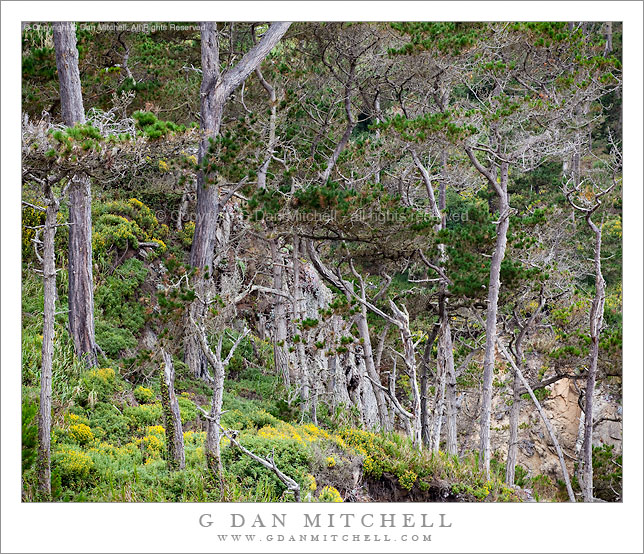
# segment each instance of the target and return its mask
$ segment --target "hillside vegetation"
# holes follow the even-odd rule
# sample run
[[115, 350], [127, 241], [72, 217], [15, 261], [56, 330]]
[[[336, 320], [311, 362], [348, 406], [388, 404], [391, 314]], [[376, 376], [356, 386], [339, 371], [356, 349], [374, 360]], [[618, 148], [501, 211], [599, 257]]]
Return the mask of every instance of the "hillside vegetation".
[[[22, 486], [25, 501], [159, 502], [406, 501], [463, 502], [621, 500], [622, 287], [621, 152], [621, 24], [612, 23], [388, 23], [204, 24], [182, 32], [161, 27], [145, 34], [128, 27], [100, 33], [83, 24], [60, 36], [51, 24], [23, 30], [22, 385]], [[66, 71], [55, 60], [64, 47], [78, 56], [75, 94], [63, 86]]]

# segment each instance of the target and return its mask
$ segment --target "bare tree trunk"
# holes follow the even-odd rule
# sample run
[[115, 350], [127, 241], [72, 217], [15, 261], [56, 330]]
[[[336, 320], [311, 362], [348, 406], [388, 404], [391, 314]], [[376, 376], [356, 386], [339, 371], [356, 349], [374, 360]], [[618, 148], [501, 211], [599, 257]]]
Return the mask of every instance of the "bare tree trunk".
[[206, 458], [207, 466], [212, 474], [219, 477], [221, 479], [223, 475], [223, 468], [221, 460], [220, 445], [220, 432], [219, 425], [221, 418], [225, 374], [224, 369], [220, 364], [213, 368], [214, 378], [212, 387], [213, 393], [211, 401], [210, 416], [212, 419], [207, 420], [206, 447]]
[[[440, 338], [439, 344], [444, 362], [447, 393], [447, 415], [446, 419], [447, 431], [447, 452], [451, 455], [456, 455], [458, 451], [457, 434], [456, 378], [454, 364], [454, 357], [451, 328], [448, 307], [448, 290], [449, 284], [445, 276], [440, 276], [439, 289]], [[441, 165], [442, 173], [439, 186], [439, 195], [438, 206], [441, 218], [440, 225], [440, 230], [445, 230], [447, 226], [446, 201], [447, 183], [448, 151], [445, 147], [441, 154]], [[445, 244], [439, 245], [441, 266], [444, 267], [447, 261], [447, 256]], [[449, 98], [449, 91], [445, 91], [441, 97], [443, 111], [447, 109]]]
[[53, 362], [54, 329], [55, 317], [56, 277], [54, 240], [56, 231], [56, 219], [59, 207], [59, 200], [55, 197], [50, 184], [46, 184], [46, 196], [48, 200], [43, 236], [43, 254], [42, 259], [43, 269], [44, 306], [40, 401], [38, 422], [39, 448], [38, 480], [39, 488], [44, 500], [49, 500], [51, 495], [51, 409]]
[[483, 388], [481, 402], [480, 433], [480, 462], [487, 477], [489, 478], [491, 453], [490, 442], [491, 412], [493, 371], [495, 362], [496, 330], [499, 291], [500, 287], [500, 271], [507, 244], [507, 233], [509, 226], [510, 207], [507, 189], [509, 164], [503, 161], [500, 166], [500, 183], [497, 183], [492, 174], [483, 168], [473, 155], [472, 150], [467, 151], [471, 160], [480, 172], [485, 175], [497, 194], [499, 209], [499, 219], [497, 223], [497, 237], [491, 263], [488, 290], [486, 324], [486, 341], [483, 372]]
[[447, 383], [446, 382], [447, 398], [447, 416], [446, 420], [447, 432], [447, 452], [451, 455], [458, 455], [457, 426], [456, 386], [456, 377], [454, 365], [453, 348], [451, 333], [451, 329], [448, 321], [442, 328], [443, 351], [446, 353], [445, 358], [445, 367]]
[[163, 378], [161, 384], [162, 400], [166, 431], [166, 439], [168, 451], [168, 465], [170, 470], [185, 469], [185, 458], [182, 425], [179, 405], [175, 394], [174, 387], [175, 373], [171, 355], [163, 349], [161, 353], [164, 361], [164, 369], [162, 373]]
[[[356, 316], [355, 323], [363, 343], [362, 345], [363, 353], [367, 375], [376, 382], [380, 382], [380, 377], [375, 368], [374, 358], [370, 334], [367, 319], [366, 305], [362, 304], [360, 312]], [[370, 381], [366, 386], [370, 386], [373, 390], [378, 411], [381, 429], [388, 431], [391, 430], [386, 402], [382, 390], [374, 386]], [[365, 295], [364, 288], [361, 292], [363, 298]]]
[[604, 57], [608, 56], [613, 50], [613, 43], [612, 39], [613, 35], [612, 28], [612, 23], [613, 22], [609, 21], [605, 23], [605, 31], [606, 43], [604, 51]]
[[422, 448], [422, 434], [420, 417], [421, 413], [420, 398], [420, 394], [418, 386], [414, 344], [409, 325], [409, 315], [403, 305], [402, 311], [394, 302], [390, 300], [389, 304], [397, 321], [404, 350], [404, 358], [410, 382], [412, 394], [413, 415], [412, 426], [412, 438], [414, 445], [418, 448]]
[[[259, 66], [254, 70], [260, 82], [268, 94], [270, 106], [269, 131], [268, 141], [265, 155], [262, 164], [259, 169], [257, 179], [258, 188], [265, 189], [268, 170], [273, 156], [276, 139], [277, 105], [276, 92], [273, 86], [266, 81]], [[255, 41], [255, 36], [253, 31], [253, 38]]]
[[55, 22], [53, 26], [53, 38], [55, 49], [60, 91], [62, 118], [66, 125], [71, 126], [77, 123], [85, 123], [85, 118], [80, 77], [78, 66], [78, 53], [76, 39], [76, 24], [71, 22]]
[[93, 366], [97, 365], [94, 320], [93, 269], [92, 254], [91, 201], [91, 192], [89, 178], [85, 176], [73, 177], [70, 187], [69, 198], [69, 219], [70, 225], [69, 236], [69, 325], [77, 356], [84, 359], [88, 365]]
[[444, 360], [439, 359], [437, 365], [437, 381], [435, 394], [432, 427], [431, 446], [432, 452], [438, 452], [440, 447], [440, 438], [442, 425], [442, 421], [445, 407], [446, 375]]
[[520, 388], [520, 379], [515, 372], [513, 383], [513, 403], [511, 407], [509, 419], [509, 436], [508, 451], [506, 465], [506, 484], [510, 486], [514, 486], [515, 476], [515, 470], [517, 462], [518, 440], [518, 429], [521, 403]]
[[298, 367], [296, 373], [302, 398], [302, 411], [303, 415], [310, 412], [310, 373], [305, 349], [304, 336], [305, 330], [302, 328], [298, 330], [297, 325], [302, 323], [305, 316], [304, 299], [304, 293], [301, 282], [300, 267], [301, 269], [300, 254], [300, 238], [294, 234], [293, 239], [293, 291], [294, 295], [293, 316], [294, 334], [299, 334], [299, 339], [296, 343], [295, 347], [297, 356], [297, 363]]
[[222, 412], [223, 396], [225, 376], [225, 370], [240, 343], [248, 333], [248, 329], [238, 336], [225, 359], [222, 362], [222, 337], [220, 336], [214, 354], [208, 344], [204, 328], [191, 319], [191, 323], [200, 346], [208, 362], [212, 366], [213, 376], [210, 380], [213, 392], [210, 411], [206, 416], [207, 423], [206, 440], [206, 460], [207, 466], [212, 476], [220, 481], [223, 488], [223, 468], [221, 460], [220, 443], [220, 423]]
[[[200, 167], [197, 177], [197, 203], [194, 234], [189, 263], [200, 272], [199, 277], [206, 281], [205, 274], [213, 271], [212, 265], [215, 245], [215, 237], [219, 212], [219, 187], [216, 173], [207, 170], [210, 153], [210, 142], [219, 136], [225, 103], [234, 91], [259, 65], [277, 43], [289, 27], [291, 23], [274, 22], [265, 33], [260, 42], [247, 52], [234, 68], [221, 74], [220, 67], [217, 24], [213, 22], [202, 22], [201, 49], [202, 66], [201, 103], [201, 136], [198, 159]], [[203, 377], [206, 370], [206, 363], [192, 334], [188, 331], [185, 343], [185, 360], [196, 377]], [[199, 322], [203, 315], [203, 306], [196, 301], [190, 308], [189, 316]]]
[[[286, 313], [286, 309], [284, 303], [284, 296], [277, 295], [273, 295], [274, 301], [274, 329], [273, 344], [275, 368], [278, 375], [281, 375], [285, 386], [289, 387], [294, 380], [293, 369], [289, 363], [289, 354], [286, 342], [288, 333]], [[284, 287], [284, 260], [279, 250], [279, 239], [275, 238], [270, 241], [273, 267], [273, 285], [276, 290], [282, 291]]]
[[429, 368], [430, 356], [433, 344], [433, 340], [428, 340], [425, 346], [425, 350], [423, 356], [421, 365], [420, 378], [421, 414], [421, 434], [423, 443], [426, 447], [431, 448], [431, 438], [430, 411], [427, 405], [427, 398], [429, 390]]
[[[76, 354], [79, 358], [83, 358], [88, 365], [93, 366], [97, 364], [96, 355], [97, 349], [95, 341], [92, 260], [91, 193], [89, 177], [85, 175], [77, 175], [71, 179], [69, 198], [69, 300], [69, 326]], [[78, 64], [78, 52], [76, 44], [75, 24], [67, 22], [53, 24], [53, 34], [60, 87], [61, 108], [64, 123], [69, 126], [85, 122], [85, 118]]]
[[518, 377], [530, 396], [545, 426], [552, 441], [559, 459], [566, 488], [571, 502], [575, 502], [575, 498], [566, 466], [564, 456], [554, 430], [547, 415], [535, 395], [527, 380], [520, 369], [501, 342], [497, 338], [497, 343], [506, 360], [511, 364], [517, 377]]
[[[435, 452], [439, 448], [442, 417], [445, 406], [445, 393], [447, 389], [447, 449], [450, 454], [457, 454], [457, 433], [456, 382], [454, 367], [453, 349], [447, 304], [448, 288], [449, 283], [445, 275], [440, 271], [439, 276], [439, 317], [440, 335], [437, 354], [437, 393], [434, 408], [433, 437], [429, 439]], [[436, 232], [446, 229], [446, 200], [448, 151], [444, 148], [441, 153], [442, 174], [440, 180], [438, 202], [433, 189], [432, 178], [415, 151], [411, 151], [412, 157], [423, 178], [433, 216], [440, 221], [434, 227]], [[446, 109], [449, 98], [449, 93], [438, 94], [436, 99], [442, 110]], [[444, 267], [446, 260], [446, 252], [445, 245], [439, 244], [440, 266]]]
[[605, 298], [605, 281], [602, 274], [601, 265], [601, 255], [602, 233], [601, 225], [597, 226], [591, 219], [591, 214], [587, 214], [586, 221], [595, 235], [594, 261], [595, 277], [595, 294], [591, 308], [590, 317], [590, 327], [591, 349], [585, 396], [585, 404], [584, 441], [582, 451], [583, 476], [582, 483], [582, 490], [585, 502], [593, 502], [593, 478], [592, 455], [593, 429], [593, 401], [596, 379], [600, 336], [603, 323], [603, 317]]
[[278, 468], [275, 462], [273, 453], [270, 458], [262, 458], [258, 456], [251, 451], [247, 449], [239, 443], [235, 436], [222, 429], [225, 436], [228, 437], [232, 444], [242, 452], [266, 468], [274, 472], [280, 480], [287, 488], [287, 490], [293, 493], [295, 502], [301, 502], [300, 487], [296, 481], [285, 474]]

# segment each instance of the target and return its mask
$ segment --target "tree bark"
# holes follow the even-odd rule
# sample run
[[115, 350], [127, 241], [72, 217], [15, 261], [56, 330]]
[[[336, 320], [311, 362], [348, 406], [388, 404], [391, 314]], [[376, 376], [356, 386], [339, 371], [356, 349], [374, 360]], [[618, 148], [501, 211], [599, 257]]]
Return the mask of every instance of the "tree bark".
[[59, 201], [55, 196], [49, 183], [46, 187], [47, 204], [45, 223], [43, 231], [43, 271], [44, 305], [40, 401], [38, 423], [39, 445], [39, 453], [38, 476], [39, 489], [44, 500], [51, 500], [51, 404], [52, 390], [54, 333], [56, 288], [56, 274], [54, 241], [56, 230], [56, 219], [59, 207]]
[[97, 362], [96, 354], [97, 348], [95, 341], [93, 275], [92, 250], [91, 203], [90, 181], [87, 176], [81, 175], [73, 178], [70, 186], [69, 199], [69, 289], [68, 301], [69, 307], [69, 325], [74, 344], [76, 355], [84, 360], [90, 366], [95, 366]]
[[85, 116], [78, 63], [79, 59], [76, 38], [76, 24], [71, 22], [58, 22], [53, 24], [53, 36], [60, 89], [62, 119], [67, 126], [85, 122]]
[[593, 401], [596, 379], [599, 350], [599, 343], [603, 320], [605, 297], [605, 281], [602, 274], [601, 261], [602, 228], [593, 222], [590, 213], [586, 217], [587, 223], [595, 235], [594, 259], [595, 281], [595, 294], [591, 308], [590, 317], [590, 327], [591, 349], [585, 396], [585, 404], [584, 439], [582, 451], [583, 476], [582, 483], [582, 490], [585, 502], [593, 502], [593, 478], [592, 455], [593, 429]]
[[428, 340], [425, 346], [425, 350], [422, 359], [420, 375], [421, 416], [421, 432], [423, 444], [430, 449], [431, 446], [431, 437], [430, 412], [427, 405], [427, 399], [429, 388], [429, 368], [430, 356], [433, 344], [433, 340]]
[[168, 465], [171, 470], [185, 469], [185, 458], [182, 425], [181, 420], [180, 410], [174, 389], [175, 373], [171, 355], [164, 350], [161, 351], [164, 362], [164, 368], [162, 374], [161, 390], [166, 432], [166, 439], [168, 451]]
[[222, 412], [224, 384], [225, 380], [225, 370], [240, 343], [248, 333], [248, 329], [239, 335], [224, 361], [221, 357], [222, 349], [222, 337], [220, 336], [215, 352], [211, 350], [207, 340], [205, 330], [193, 320], [191, 320], [192, 327], [202, 351], [213, 371], [213, 376], [210, 381], [213, 393], [212, 395], [210, 411], [207, 415], [206, 448], [206, 465], [214, 479], [218, 479], [223, 488], [223, 470], [220, 447], [220, 423]]
[[[69, 195], [69, 293], [68, 297], [69, 311], [69, 325], [76, 355], [84, 360], [90, 367], [97, 364], [96, 354], [97, 350], [95, 341], [92, 248], [91, 191], [89, 177], [81, 174], [72, 177]], [[60, 87], [61, 108], [64, 123], [69, 126], [85, 122], [85, 118], [78, 64], [78, 52], [76, 44], [75, 24], [67, 22], [53, 24], [53, 34]]]
[[[293, 369], [289, 361], [290, 357], [286, 343], [288, 334], [286, 311], [283, 295], [273, 295], [274, 323], [273, 346], [275, 367], [277, 374], [282, 376], [283, 381], [286, 387], [289, 387], [294, 380]], [[283, 291], [284, 285], [283, 272], [284, 274], [284, 260], [279, 250], [279, 238], [274, 238], [270, 242], [273, 266], [273, 288], [279, 291]]]
[[486, 341], [483, 372], [483, 388], [481, 400], [480, 439], [479, 460], [488, 479], [490, 474], [490, 461], [491, 457], [490, 442], [492, 391], [493, 373], [495, 361], [496, 329], [499, 291], [500, 287], [500, 271], [507, 244], [507, 233], [509, 226], [510, 207], [507, 187], [509, 167], [508, 162], [501, 162], [500, 167], [499, 183], [496, 179], [496, 171], [490, 171], [484, 168], [476, 158], [471, 148], [466, 148], [466, 153], [477, 170], [485, 177], [496, 192], [499, 206], [499, 219], [497, 223], [497, 234], [494, 251], [491, 260], [488, 290], [486, 324]]
[[302, 287], [300, 270], [301, 266], [300, 257], [300, 240], [298, 236], [294, 234], [293, 239], [293, 292], [294, 296], [293, 315], [294, 334], [300, 335], [295, 347], [297, 356], [297, 369], [296, 374], [299, 388], [301, 392], [302, 402], [302, 414], [310, 414], [310, 388], [311, 388], [309, 367], [305, 349], [304, 334], [306, 329], [302, 328], [298, 329], [297, 325], [302, 323], [305, 317], [304, 296], [304, 292]]
[[[222, 74], [220, 68], [217, 23], [205, 21], [202, 25], [201, 46], [202, 70], [202, 82], [200, 91], [201, 103], [201, 136], [198, 155], [199, 169], [197, 177], [197, 201], [194, 236], [190, 256], [190, 265], [197, 269], [201, 280], [205, 280], [205, 273], [212, 275], [215, 240], [219, 211], [219, 193], [218, 176], [208, 168], [209, 152], [210, 143], [219, 136], [225, 103], [234, 91], [259, 65], [277, 43], [291, 24], [283, 22], [273, 23], [263, 36], [260, 42], [247, 52], [235, 67]], [[185, 343], [185, 359], [193, 374], [199, 378], [204, 376], [206, 369], [206, 363], [197, 343], [188, 331]], [[189, 316], [199, 322], [203, 316], [203, 306], [196, 302], [190, 308]]]
[[515, 480], [515, 472], [517, 460], [518, 444], [518, 429], [521, 405], [520, 384], [520, 380], [515, 371], [513, 383], [513, 403], [511, 407], [509, 419], [509, 437], [508, 450], [506, 464], [506, 484], [513, 487]]
[[[434, 408], [433, 438], [429, 440], [434, 450], [438, 450], [439, 446], [443, 412], [445, 405], [445, 393], [447, 390], [447, 451], [451, 454], [457, 454], [457, 436], [456, 379], [454, 371], [454, 362], [449, 313], [447, 308], [449, 283], [444, 274], [440, 273], [439, 278], [439, 340], [437, 352], [437, 393]], [[448, 157], [447, 148], [441, 151], [441, 162], [442, 172], [439, 182], [439, 189], [438, 202], [434, 192], [431, 176], [413, 149], [411, 152], [413, 160], [419, 171], [424, 182], [433, 217], [439, 220], [433, 229], [437, 232], [446, 229], [446, 215], [447, 163]], [[445, 93], [437, 96], [437, 101], [442, 110], [446, 110], [449, 95]], [[439, 244], [440, 259], [439, 263], [443, 267], [446, 261], [446, 252], [445, 245]]]

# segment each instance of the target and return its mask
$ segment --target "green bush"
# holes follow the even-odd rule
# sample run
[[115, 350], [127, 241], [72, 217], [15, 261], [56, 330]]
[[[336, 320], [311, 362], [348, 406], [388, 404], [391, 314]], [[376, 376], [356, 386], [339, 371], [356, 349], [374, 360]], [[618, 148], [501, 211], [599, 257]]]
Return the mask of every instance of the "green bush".
[[123, 444], [127, 441], [129, 434], [128, 418], [123, 415], [115, 406], [109, 403], [99, 402], [95, 407], [90, 416], [89, 423], [96, 436], [100, 439], [116, 444]]
[[[308, 447], [294, 439], [272, 439], [244, 433], [240, 440], [243, 446], [264, 459], [274, 453], [276, 465], [287, 475], [300, 482], [304, 480], [304, 476], [308, 473], [312, 455]], [[265, 468], [235, 448], [227, 447], [222, 450], [222, 461], [229, 472], [235, 474], [243, 485], [249, 487], [254, 486], [259, 480], [265, 480], [270, 490], [274, 491], [277, 496], [281, 495], [286, 489], [285, 485], [277, 478], [273, 472]]]
[[116, 372], [111, 368], [94, 368], [82, 374], [81, 381], [84, 389], [87, 393], [87, 398], [90, 405], [94, 405], [99, 401], [106, 401], [110, 399], [116, 388]]
[[95, 324], [96, 332], [96, 341], [103, 351], [112, 358], [117, 358], [122, 351], [126, 349], [131, 349], [137, 346], [138, 341], [130, 330], [121, 328], [108, 322], [97, 319]]
[[52, 456], [52, 473], [59, 477], [62, 486], [74, 488], [86, 487], [91, 474], [93, 473], [94, 465], [92, 458], [85, 452], [73, 446], [63, 445], [54, 452]]
[[137, 292], [144, 281], [148, 272], [142, 261], [131, 257], [115, 270], [113, 274], [107, 277], [104, 284], [97, 291], [95, 302], [98, 313], [96, 324], [96, 339], [99, 345], [109, 356], [115, 358], [124, 350], [136, 347], [138, 343], [136, 336], [142, 329], [145, 323], [145, 307], [138, 297]]
[[93, 250], [97, 256], [108, 252], [113, 249], [120, 250], [125, 250], [129, 247], [139, 249], [139, 242], [156, 242], [159, 246], [156, 253], [163, 252], [167, 248], [163, 241], [168, 235], [169, 231], [166, 225], [159, 225], [158, 220], [150, 208], [135, 198], [125, 201], [119, 200], [95, 205], [93, 209], [93, 219], [94, 223], [92, 240]]
[[593, 447], [593, 479], [594, 495], [599, 498], [608, 502], [620, 501], [622, 496], [622, 456], [615, 453], [614, 446], [605, 444], [598, 447]]
[[36, 415], [38, 411], [38, 407], [35, 403], [27, 402], [23, 402], [22, 407], [22, 471], [24, 472], [32, 467], [37, 458], [38, 438], [38, 428], [36, 422]]
[[146, 404], [138, 406], [126, 406], [124, 409], [124, 415], [128, 420], [131, 429], [134, 430], [140, 431], [150, 426], [160, 425], [162, 421], [162, 407], [160, 403], [155, 403], [153, 404]]
[[198, 412], [195, 403], [185, 396], [179, 395], [177, 399], [179, 405], [182, 425], [184, 425], [190, 421], [194, 421], [197, 417]]

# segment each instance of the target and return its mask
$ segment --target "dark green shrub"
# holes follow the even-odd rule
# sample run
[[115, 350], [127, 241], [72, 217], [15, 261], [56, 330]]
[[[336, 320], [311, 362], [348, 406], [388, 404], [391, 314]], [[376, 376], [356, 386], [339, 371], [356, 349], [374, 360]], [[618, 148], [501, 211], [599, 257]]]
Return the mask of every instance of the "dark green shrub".
[[115, 406], [109, 403], [99, 402], [95, 407], [90, 417], [90, 425], [96, 436], [100, 439], [116, 444], [123, 444], [127, 442], [129, 433], [128, 420]]
[[38, 437], [38, 430], [36, 416], [38, 409], [37, 404], [28, 402], [22, 404], [22, 468], [23, 472], [31, 468], [37, 459]]

